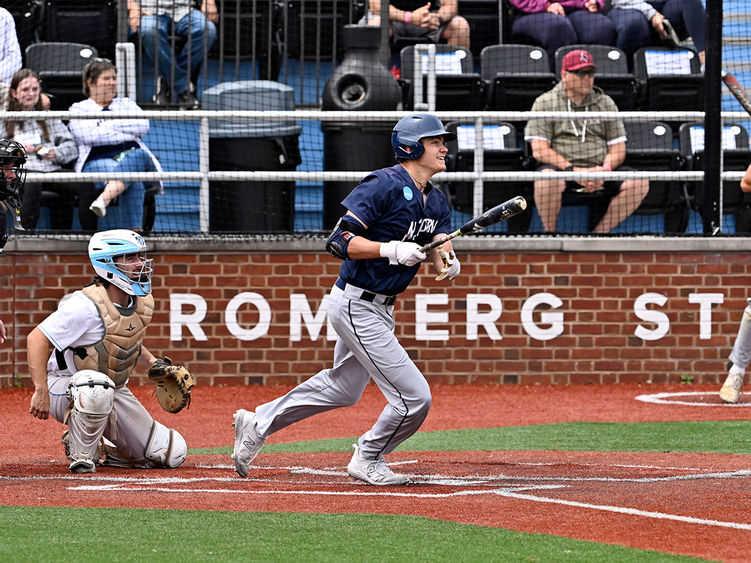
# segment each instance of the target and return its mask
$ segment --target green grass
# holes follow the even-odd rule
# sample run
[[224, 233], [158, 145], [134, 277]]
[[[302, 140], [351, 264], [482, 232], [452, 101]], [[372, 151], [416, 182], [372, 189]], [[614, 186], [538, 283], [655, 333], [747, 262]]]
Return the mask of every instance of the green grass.
[[[751, 454], [751, 421], [685, 421], [681, 422], [642, 423], [599, 423], [585, 422], [431, 432], [419, 432], [401, 445], [397, 450], [408, 451], [483, 451], [506, 450], [544, 450], [565, 451], [698, 452]], [[285, 443], [269, 443], [263, 447], [262, 453], [349, 452], [357, 437]], [[232, 446], [189, 450], [191, 454], [231, 454]]]
[[530, 534], [410, 516], [277, 513], [249, 513], [201, 511], [22, 507], [0, 507], [0, 560], [7, 562], [24, 561], [46, 562], [75, 561], [330, 561], [504, 561], [635, 562], [700, 561], [692, 558], [538, 534]]

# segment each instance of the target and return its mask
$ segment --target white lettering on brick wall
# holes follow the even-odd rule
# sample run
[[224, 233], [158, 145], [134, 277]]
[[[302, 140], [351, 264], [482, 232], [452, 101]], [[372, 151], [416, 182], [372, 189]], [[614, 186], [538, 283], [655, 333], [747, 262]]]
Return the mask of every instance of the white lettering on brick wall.
[[[467, 294], [466, 299], [466, 334], [467, 340], [478, 340], [478, 327], [482, 327], [487, 335], [492, 340], [501, 340], [502, 338], [495, 323], [501, 317], [502, 311], [502, 304], [501, 300], [498, 296], [491, 294]], [[479, 310], [480, 306], [490, 309], [481, 313]]]
[[648, 309], [647, 305], [654, 304], [662, 307], [666, 303], [668, 299], [665, 295], [657, 293], [649, 292], [638, 297], [634, 305], [634, 313], [639, 319], [656, 324], [655, 328], [649, 329], [639, 324], [634, 332], [636, 336], [644, 340], [651, 341], [658, 340], [664, 337], [669, 330], [670, 322], [668, 317], [664, 312]]
[[540, 315], [541, 324], [548, 325], [548, 328], [543, 328], [534, 322], [533, 317], [534, 310], [540, 305], [547, 305], [554, 309], [562, 307], [563, 303], [557, 296], [551, 293], [539, 293], [529, 297], [522, 306], [521, 317], [523, 327], [529, 336], [537, 340], [544, 341], [554, 339], [564, 331], [563, 312], [543, 311]]
[[[265, 298], [260, 294], [253, 292], [243, 292], [233, 297], [227, 306], [225, 312], [225, 322], [228, 329], [232, 335], [243, 341], [251, 341], [262, 337], [267, 334], [271, 321], [271, 309]], [[252, 328], [244, 328], [239, 325], [237, 318], [237, 312], [244, 304], [250, 304], [254, 306], [258, 309], [259, 318], [257, 324]]]
[[[254, 292], [242, 292], [233, 297], [225, 307], [224, 322], [229, 332], [239, 340], [248, 341], [255, 340], [267, 335], [272, 319], [272, 309], [264, 296]], [[543, 341], [554, 339], [562, 334], [566, 328], [563, 308], [565, 304], [557, 295], [547, 292], [530, 295], [523, 303], [520, 312], [522, 326], [527, 335], [533, 339]], [[420, 341], [447, 341], [451, 336], [449, 317], [451, 306], [448, 293], [415, 294], [415, 340]], [[208, 307], [205, 298], [196, 293], [172, 293], [170, 297], [169, 318], [171, 342], [185, 339], [184, 327], [195, 341], [206, 341], [207, 337], [201, 325], [205, 319]], [[291, 294], [289, 304], [289, 325], [290, 342], [303, 341], [303, 325], [310, 341], [317, 341], [326, 321], [326, 338], [329, 342], [337, 339], [327, 315], [329, 295], [324, 296], [314, 314], [306, 294]], [[467, 341], [487, 336], [491, 341], [502, 340], [498, 325], [503, 313], [502, 298], [492, 294], [466, 294], [465, 332]], [[668, 297], [660, 293], [648, 292], [637, 297], [633, 306], [634, 317], [641, 321], [634, 330], [635, 335], [644, 341], [656, 341], [664, 337], [670, 330], [670, 317], [658, 308], [667, 305]], [[692, 293], [687, 296], [689, 303], [698, 305], [698, 331], [700, 339], [712, 339], [712, 307], [725, 301], [722, 293]], [[238, 312], [243, 305], [252, 305], [258, 310], [258, 319], [253, 326], [242, 326], [238, 320]], [[577, 327], [573, 326], [569, 332], [575, 336]], [[536, 311], [540, 318], [535, 320]]]

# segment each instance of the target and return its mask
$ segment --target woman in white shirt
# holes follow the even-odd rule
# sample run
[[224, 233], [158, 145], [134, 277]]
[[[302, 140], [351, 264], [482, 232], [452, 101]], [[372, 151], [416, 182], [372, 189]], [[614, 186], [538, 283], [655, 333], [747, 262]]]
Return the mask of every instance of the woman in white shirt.
[[[27, 154], [26, 169], [32, 172], [42, 173], [71, 171], [63, 167], [74, 161], [78, 154], [78, 149], [71, 133], [60, 119], [30, 120], [8, 120], [4, 123], [7, 136], [22, 144]], [[87, 209], [94, 198], [92, 183], [72, 183], [26, 182], [24, 189], [21, 213], [21, 223], [24, 229], [31, 230], [36, 228], [40, 213], [42, 190], [58, 193], [61, 197], [63, 204], [50, 209], [51, 227], [56, 230], [67, 230], [71, 228], [74, 202], [79, 199], [79, 220], [84, 231], [93, 232], [97, 226], [97, 218]], [[44, 111], [50, 107], [43, 102], [40, 77], [31, 69], [25, 68], [16, 72], [11, 80], [8, 111]]]
[[[91, 119], [81, 120], [71, 119], [69, 127], [78, 144], [79, 154], [75, 168], [76, 172], [161, 172], [161, 167], [157, 159], [143, 142], [142, 138], [149, 130], [149, 121], [145, 119]], [[145, 181], [132, 181], [110, 180], [96, 183], [97, 190], [102, 190], [90, 206], [91, 211], [101, 218], [106, 217], [105, 226], [100, 218], [99, 229], [125, 228], [142, 231]], [[83, 89], [88, 98], [69, 107], [72, 113], [88, 113], [106, 111], [140, 114], [143, 110], [129, 98], [116, 98], [117, 86], [116, 67], [108, 59], [93, 59], [83, 70]]]

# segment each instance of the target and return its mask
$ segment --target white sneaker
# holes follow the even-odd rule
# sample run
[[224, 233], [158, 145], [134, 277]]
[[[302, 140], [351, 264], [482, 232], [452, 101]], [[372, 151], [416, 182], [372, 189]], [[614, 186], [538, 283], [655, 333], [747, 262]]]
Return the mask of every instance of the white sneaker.
[[99, 217], [104, 217], [106, 214], [106, 206], [102, 200], [97, 199], [89, 206], [89, 210]]
[[69, 469], [71, 473], [77, 474], [96, 473], [95, 464], [92, 460], [81, 459], [83, 460], [75, 460], [70, 464]]
[[265, 437], [261, 436], [256, 430], [256, 414], [252, 412], [240, 408], [233, 416], [234, 420], [233, 425], [235, 429], [235, 437], [234, 450], [232, 456], [235, 466], [236, 471], [240, 477], [245, 477], [248, 475], [250, 464], [260, 451], [265, 441]]
[[720, 391], [719, 396], [724, 402], [734, 404], [738, 403], [741, 389], [744, 378], [744, 373], [742, 373], [736, 369], [731, 368], [725, 381]]
[[368, 460], [363, 458], [360, 453], [360, 449], [357, 444], [353, 444], [355, 451], [347, 468], [349, 475], [356, 479], [363, 481], [371, 485], [381, 486], [396, 485], [405, 485], [410, 481], [406, 475], [396, 474], [387, 466], [383, 457], [380, 457], [374, 460]]

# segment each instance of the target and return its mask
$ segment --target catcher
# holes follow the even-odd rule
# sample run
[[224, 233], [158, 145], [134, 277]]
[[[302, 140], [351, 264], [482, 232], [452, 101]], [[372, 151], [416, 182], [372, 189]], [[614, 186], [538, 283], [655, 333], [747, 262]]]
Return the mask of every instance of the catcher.
[[68, 426], [62, 438], [72, 473], [95, 473], [97, 464], [133, 468], [172, 468], [180, 466], [186, 458], [187, 445], [180, 433], [154, 420], [126, 386], [129, 378], [139, 360], [150, 366], [149, 377], [157, 386], [157, 397], [164, 410], [176, 413], [189, 404], [193, 378], [185, 368], [173, 364], [169, 358], [158, 359], [141, 343], [154, 310], [151, 282], [153, 259], [146, 259], [147, 244], [139, 234], [129, 230], [111, 230], [95, 233], [90, 240], [87, 252], [97, 275], [92, 283], [62, 299], [56, 311], [34, 328], [27, 338], [27, 355], [30, 373], [35, 388], [28, 411], [37, 418], [46, 419], [50, 416]]

